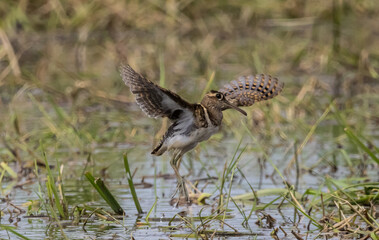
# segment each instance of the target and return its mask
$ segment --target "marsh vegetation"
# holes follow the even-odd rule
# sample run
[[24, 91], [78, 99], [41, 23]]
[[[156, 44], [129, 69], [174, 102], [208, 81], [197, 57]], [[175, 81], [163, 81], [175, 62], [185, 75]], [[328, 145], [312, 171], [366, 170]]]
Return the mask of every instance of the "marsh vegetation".
[[[232, 239], [379, 239], [378, 207], [379, 203], [379, 127], [379, 6], [375, 0], [345, 1], [334, 0], [306, 1], [294, 0], [270, 1], [191, 1], [153, 1], [1, 0], [0, 5], [1, 21], [0, 40], [0, 239], [165, 239], [169, 238]], [[282, 94], [269, 102], [243, 109], [249, 113], [246, 119], [232, 112], [225, 112], [222, 130], [184, 157], [181, 171], [193, 185], [194, 204], [174, 207], [170, 197], [176, 186], [174, 173], [169, 164], [170, 155], [151, 157], [151, 148], [167, 128], [167, 122], [148, 118], [140, 110], [119, 76], [118, 67], [120, 61], [126, 61], [149, 79], [176, 92], [188, 101], [197, 102], [210, 89], [218, 89], [237, 76], [261, 73], [273, 74], [286, 84]]]

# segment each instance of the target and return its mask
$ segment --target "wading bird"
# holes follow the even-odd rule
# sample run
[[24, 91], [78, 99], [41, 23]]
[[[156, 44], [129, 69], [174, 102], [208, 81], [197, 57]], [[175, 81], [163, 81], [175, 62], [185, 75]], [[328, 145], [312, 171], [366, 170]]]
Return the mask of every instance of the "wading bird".
[[161, 117], [166, 117], [170, 119], [172, 123], [157, 145], [150, 154], [158, 156], [169, 150], [173, 150], [173, 156], [170, 163], [176, 174], [178, 185], [177, 190], [180, 189], [180, 196], [184, 196], [187, 202], [190, 200], [184, 180], [179, 171], [182, 156], [187, 152], [192, 149], [200, 142], [207, 140], [220, 129], [223, 117], [222, 111], [229, 109], [234, 109], [246, 116], [248, 114], [238, 107], [245, 106], [250, 106], [259, 101], [271, 99], [280, 93], [284, 84], [279, 82], [277, 78], [273, 78], [269, 75], [253, 75], [241, 77], [236, 81], [233, 81], [217, 91], [212, 90], [204, 96], [200, 104], [197, 103], [193, 104], [188, 102], [175, 93], [167, 89], [161, 87], [150, 81], [133, 70], [129, 65], [125, 64], [120, 66], [120, 73], [123, 80], [135, 96], [137, 103], [143, 111], [150, 117], [156, 118]]

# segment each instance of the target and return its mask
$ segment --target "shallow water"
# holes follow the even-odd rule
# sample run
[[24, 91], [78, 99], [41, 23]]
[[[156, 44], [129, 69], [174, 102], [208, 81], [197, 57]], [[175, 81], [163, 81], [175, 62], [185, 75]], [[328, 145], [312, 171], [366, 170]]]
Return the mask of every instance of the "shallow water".
[[[249, 184], [256, 190], [295, 187], [301, 195], [309, 189], [321, 190], [326, 194], [336, 188], [327, 185], [330, 178], [337, 180], [339, 187], [368, 182], [379, 182], [379, 169], [363, 150], [347, 136], [343, 129], [348, 126], [371, 149], [379, 144], [378, 111], [378, 32], [378, 21], [374, 19], [378, 7], [370, 1], [350, 2], [324, 0], [295, 4], [302, 1], [230, 1], [150, 1], [70, 1], [50, 1], [42, 6], [24, 1], [0, 4], [5, 17], [0, 39], [0, 162], [5, 163], [18, 172], [18, 179], [13, 181], [0, 165], [0, 225], [14, 226], [17, 232], [32, 239], [68, 239], [151, 239], [183, 238], [191, 234], [191, 227], [202, 225], [198, 220], [186, 226], [177, 216], [171, 225], [177, 228], [168, 229], [169, 222], [179, 212], [189, 217], [208, 216], [217, 206], [220, 192], [219, 187], [225, 163], [230, 163], [235, 152], [239, 153], [246, 148], [237, 164], [247, 180], [237, 170], [232, 181], [227, 177], [223, 193], [232, 197], [251, 192]], [[177, 93], [189, 102], [198, 102], [204, 91], [218, 88], [242, 75], [265, 73], [277, 76], [286, 86], [276, 99], [247, 108], [248, 117], [241, 119], [241, 115], [226, 110], [221, 131], [184, 156], [180, 171], [191, 182], [199, 182], [198, 188], [212, 195], [206, 205], [170, 206], [171, 195], [176, 187], [176, 181], [169, 163], [170, 154], [155, 158], [150, 155], [154, 142], [163, 134], [160, 121], [147, 118], [135, 103], [128, 89], [121, 80], [116, 67], [125, 59], [147, 78]], [[247, 226], [242, 225], [244, 219], [240, 209], [248, 216], [253, 202], [229, 202], [225, 226], [215, 219], [207, 226], [208, 230], [222, 230], [247, 234], [242, 236], [215, 235], [219, 239], [272, 239], [273, 228], [281, 227], [277, 234], [280, 239], [294, 239], [293, 230], [304, 238], [315, 238], [319, 233], [306, 217], [299, 218], [298, 211], [286, 201], [278, 210], [282, 198], [272, 203], [280, 194], [260, 197], [260, 206], [271, 204], [264, 212], [253, 211]], [[103, 180], [126, 212], [126, 216], [117, 221], [106, 221], [92, 215], [83, 230], [84, 216], [76, 226], [72, 218], [56, 222], [44, 205], [31, 216], [24, 204], [31, 200], [49, 202], [46, 185], [46, 170], [41, 165], [36, 179], [34, 162], [37, 158], [43, 166], [44, 160], [42, 152], [46, 152], [46, 158], [56, 178], [61, 165], [64, 190], [71, 213], [76, 206], [100, 207], [112, 212], [83, 175], [87, 171]], [[138, 215], [128, 186], [122, 158], [127, 151], [138, 194], [144, 214]], [[264, 214], [277, 220], [271, 227], [255, 224]], [[314, 126], [316, 127], [295, 162], [294, 154]], [[318, 221], [324, 216], [318, 202], [310, 214]], [[0, 239], [16, 239], [13, 233], [0, 230]], [[334, 205], [326, 208], [326, 214], [334, 213], [337, 220], [338, 211]], [[145, 218], [157, 198], [157, 202], [147, 225]], [[300, 203], [308, 209], [313, 195]], [[331, 111], [315, 126], [329, 107]], [[346, 216], [352, 213], [346, 208]]]
[[[183, 210], [187, 216], [198, 216], [199, 212], [204, 216], [210, 215], [211, 210], [215, 208], [218, 198], [218, 191], [212, 180], [200, 181], [198, 188], [205, 192], [213, 194], [206, 202], [211, 205], [196, 205], [175, 207], [170, 205], [170, 197], [176, 186], [176, 182], [173, 172], [168, 163], [169, 156], [154, 158], [149, 155], [147, 150], [149, 146], [137, 146], [132, 148], [127, 144], [120, 144], [117, 148], [109, 147], [98, 148], [92, 156], [96, 165], [87, 169], [93, 169], [95, 177], [100, 168], [108, 167], [103, 178], [110, 189], [127, 214], [119, 223], [106, 221], [93, 217], [89, 219], [84, 232], [82, 228], [84, 219], [77, 225], [72, 225], [71, 220], [61, 221], [64, 233], [69, 239], [129, 239], [131, 235], [136, 238], [165, 239], [176, 234], [191, 234], [191, 230], [179, 220], [173, 221], [171, 225], [180, 227], [171, 231], [167, 229], [170, 219]], [[207, 147], [207, 151], [201, 146], [200, 160], [196, 160], [195, 154], [188, 154], [184, 159], [181, 170], [182, 174], [188, 174], [187, 179], [193, 182], [197, 179], [215, 177], [216, 184], [226, 160], [231, 159], [232, 155], [238, 144], [232, 140], [224, 139], [219, 144], [211, 140], [212, 145]], [[109, 209], [105, 202], [101, 199], [98, 194], [78, 172], [82, 172], [87, 158], [83, 156], [77, 159], [73, 159], [65, 164], [63, 175], [68, 174], [63, 183], [66, 197], [71, 208], [76, 205], [83, 204]], [[212, 222], [208, 228], [232, 232], [236, 231], [246, 234], [245, 236], [215, 236], [219, 239], [267, 239], [273, 229], [265, 227], [259, 227], [256, 223], [262, 213], [253, 212], [247, 226], [242, 225], [244, 218], [234, 204], [229, 201], [228, 214], [231, 218], [227, 218], [223, 229], [219, 221]], [[277, 174], [271, 176], [274, 172], [273, 168], [268, 162], [264, 163], [262, 173], [257, 160], [257, 154], [248, 148], [242, 155], [239, 166], [249, 182], [255, 189], [284, 188], [281, 179]], [[32, 239], [40, 239], [42, 235], [49, 239], [64, 239], [57, 224], [45, 217], [31, 217], [21, 213], [18, 220], [12, 216], [13, 222], [7, 222], [10, 214], [6, 212], [2, 219], [2, 224], [9, 224], [17, 227], [17, 232]], [[280, 227], [289, 234], [287, 238], [281, 230], [276, 234], [282, 239], [294, 239], [290, 232], [294, 229], [294, 222], [299, 220], [298, 216], [295, 217], [294, 207], [285, 204], [279, 210], [275, 207], [282, 200], [278, 200], [270, 207], [263, 211], [276, 219], [274, 226]], [[122, 151], [130, 151], [128, 156], [132, 169], [138, 168], [134, 178], [140, 203], [145, 214], [138, 216], [125, 176], [122, 160]], [[29, 200], [38, 200], [38, 184], [34, 183], [21, 188], [15, 188], [8, 197], [13, 205], [20, 206]], [[322, 176], [323, 172], [331, 172], [326, 169], [320, 169], [320, 176], [302, 173], [299, 180], [299, 192], [301, 193], [310, 188], [318, 189], [323, 180]], [[250, 192], [250, 188], [240, 174], [236, 173], [232, 185], [231, 197]], [[277, 148], [271, 159], [282, 171], [285, 167], [281, 153], [283, 149]], [[155, 198], [155, 191], [158, 198], [156, 206], [150, 216], [151, 220], [148, 225], [136, 224], [145, 221], [146, 214], [154, 204]], [[306, 232], [309, 221], [306, 217], [296, 224], [301, 235]], [[237, 204], [248, 215], [252, 206], [251, 203]], [[274, 200], [277, 196], [260, 197], [261, 204], [266, 204]], [[295, 171], [291, 172], [285, 177], [291, 184], [295, 184]], [[349, 174], [348, 169], [340, 168], [333, 174], [341, 176]], [[12, 233], [1, 231], [0, 238], [8, 238], [8, 234], [12, 237]], [[7, 208], [7, 203], [1, 202], [1, 209]], [[309, 237], [316, 237], [317, 230], [315, 234], [310, 233]], [[194, 221], [195, 226], [200, 225], [200, 221]], [[228, 180], [224, 189], [229, 190]], [[160, 174], [170, 174], [164, 178]], [[139, 184], [143, 180], [147, 185]], [[311, 230], [316, 228], [310, 224]], [[244, 140], [241, 145], [247, 144]], [[8, 186], [4, 183], [3, 189]], [[42, 209], [41, 214], [46, 215]], [[308, 161], [314, 161], [311, 157]]]
[[[340, 157], [334, 167], [330, 153], [336, 147], [330, 146], [329, 125], [319, 127], [320, 131], [325, 133], [314, 136], [307, 144], [300, 156], [298, 180], [295, 164], [290, 165], [294, 149], [290, 142], [277, 137], [270, 139], [256, 139], [248, 134], [236, 132], [241, 127], [225, 124], [223, 129], [208, 141], [200, 144], [196, 149], [185, 155], [181, 167], [181, 174], [186, 176], [192, 182], [199, 181], [198, 189], [213, 196], [206, 200], [207, 205], [196, 205], [175, 207], [169, 204], [176, 187], [176, 179], [169, 163], [170, 153], [159, 157], [153, 157], [150, 153], [152, 146], [153, 134], [159, 130], [161, 123], [147, 118], [134, 106], [127, 110], [127, 118], [133, 116], [132, 121], [117, 121], [125, 112], [96, 113], [89, 118], [100, 122], [104, 119], [116, 119], [108, 122], [109, 129], [102, 134], [118, 130], [132, 132], [131, 128], [138, 128], [138, 132], [123, 141], [112, 142], [97, 140], [87, 146], [71, 144], [51, 145], [46, 148], [48, 162], [53, 167], [52, 171], [56, 175], [61, 164], [63, 165], [63, 183], [65, 195], [71, 212], [75, 206], [84, 204], [111, 211], [105, 202], [88, 182], [83, 173], [88, 170], [96, 177], [101, 177], [126, 212], [126, 216], [115, 222], [102, 220], [93, 216], [89, 219], [83, 231], [83, 224], [86, 219], [82, 218], [77, 226], [72, 223], [72, 219], [60, 221], [65, 235], [70, 239], [128, 239], [132, 236], [136, 238], [161, 239], [178, 236], [182, 238], [191, 234], [192, 230], [177, 217], [170, 225], [176, 229], [168, 229], [170, 220], [177, 214], [183, 212], [188, 217], [209, 216], [217, 206], [219, 195], [219, 186], [225, 162], [229, 164], [235, 154], [242, 153], [237, 166], [246, 175], [247, 182], [237, 170], [233, 179], [230, 195], [235, 196], [251, 192], [249, 184], [256, 190], [263, 189], [285, 188], [283, 180], [275, 170], [273, 164], [277, 168], [289, 185], [297, 186], [300, 195], [308, 189], [319, 189], [326, 192], [327, 188], [324, 184], [326, 176], [347, 181], [351, 178], [357, 178], [359, 183], [360, 172], [367, 174], [366, 178], [377, 181], [378, 171], [369, 164], [362, 171], [349, 169]], [[217, 220], [212, 221], [206, 229], [240, 233], [245, 235], [229, 236], [214, 236], [219, 239], [267, 239], [273, 230], [264, 223], [261, 227], [255, 222], [265, 214], [269, 215], [276, 220], [272, 227], [281, 227], [277, 234], [280, 239], [293, 239], [292, 231], [298, 231], [304, 238], [309, 226], [309, 238], [317, 237], [319, 231], [311, 232], [317, 228], [309, 223], [309, 219], [305, 217], [299, 218], [298, 211], [291, 205], [285, 203], [278, 209], [282, 197], [262, 212], [254, 210], [246, 226], [242, 225], [244, 218], [234, 203], [230, 200], [224, 226]], [[38, 181], [32, 177], [31, 184], [24, 185], [20, 188], [11, 188], [15, 184], [22, 183], [30, 179], [22, 179], [17, 183], [5, 178], [2, 182], [3, 192], [12, 189], [6, 199], [4, 195], [0, 207], [4, 214], [1, 219], [1, 224], [15, 226], [17, 232], [32, 239], [64, 239], [59, 226], [44, 208], [37, 214], [44, 215], [34, 217], [24, 213], [17, 215], [10, 203], [26, 211], [24, 204], [30, 200], [39, 200], [38, 195], [42, 189], [42, 196], [47, 202], [45, 171], [41, 166], [39, 173], [41, 185], [40, 191]], [[132, 173], [136, 169], [134, 177], [137, 192], [144, 214], [138, 215], [128, 186], [122, 158], [127, 151]], [[31, 118], [25, 128], [30, 126], [30, 131], [38, 131], [38, 124], [41, 119], [40, 113], [27, 108], [24, 113]], [[252, 207], [252, 202], [237, 202], [238, 207], [248, 216]], [[273, 195], [260, 197], [260, 206], [267, 204], [279, 197], [278, 193]], [[149, 224], [145, 224], [145, 217], [158, 197], [157, 203], [150, 216]], [[0, 238], [14, 238], [13, 234], [6, 231], [0, 231]], [[224, 186], [224, 193], [229, 193], [230, 174]], [[323, 216], [319, 208], [311, 213], [319, 219]], [[72, 141], [77, 141], [64, 130], [58, 134], [71, 137]], [[28, 155], [21, 155], [25, 161], [34, 159]], [[201, 225], [201, 221], [193, 221], [193, 226], [197, 227]], [[226, 115], [226, 121], [230, 121], [233, 115]], [[87, 162], [88, 152], [91, 152], [91, 160]], [[360, 158], [357, 156], [350, 154], [351, 158]]]

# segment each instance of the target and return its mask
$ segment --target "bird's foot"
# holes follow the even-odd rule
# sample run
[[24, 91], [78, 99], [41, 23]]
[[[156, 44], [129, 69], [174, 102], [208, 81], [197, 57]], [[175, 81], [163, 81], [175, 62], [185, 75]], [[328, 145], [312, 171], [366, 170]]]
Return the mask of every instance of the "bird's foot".
[[181, 192], [181, 194], [180, 195], [185, 197], [185, 200], [188, 202], [190, 202], [190, 200], [188, 192], [185, 181], [184, 177], [182, 177]]

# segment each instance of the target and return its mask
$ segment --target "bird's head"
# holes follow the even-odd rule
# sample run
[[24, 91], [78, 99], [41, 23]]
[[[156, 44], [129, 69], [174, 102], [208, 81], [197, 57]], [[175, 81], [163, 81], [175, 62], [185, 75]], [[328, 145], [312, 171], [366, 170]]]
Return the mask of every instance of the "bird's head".
[[222, 111], [228, 109], [234, 109], [240, 112], [246, 116], [248, 114], [243, 110], [226, 99], [224, 94], [220, 92], [212, 90], [213, 91], [211, 91], [205, 95], [201, 102], [202, 104], [208, 108], [214, 108], [218, 109]]

